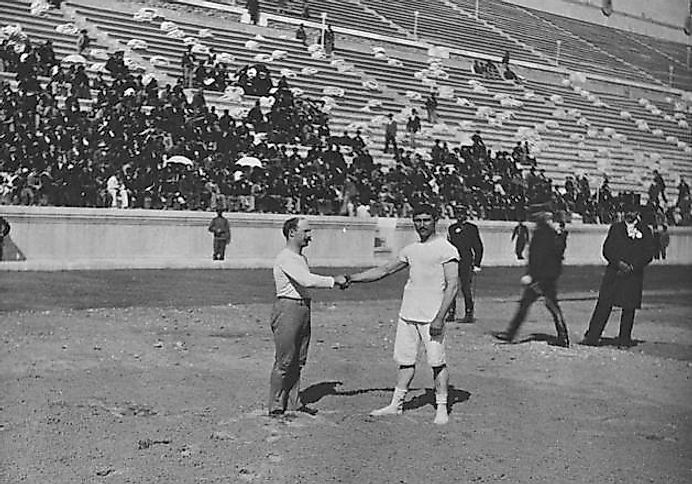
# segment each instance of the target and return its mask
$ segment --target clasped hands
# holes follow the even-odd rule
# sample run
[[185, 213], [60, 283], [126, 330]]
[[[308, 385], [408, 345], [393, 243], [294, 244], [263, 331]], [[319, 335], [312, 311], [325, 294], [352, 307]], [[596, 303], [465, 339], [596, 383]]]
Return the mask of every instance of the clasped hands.
[[352, 282], [350, 276], [346, 274], [342, 275], [340, 275], [334, 276], [334, 282], [336, 286], [343, 290], [348, 288], [351, 284]]
[[632, 273], [633, 271], [633, 266], [627, 262], [620, 260], [617, 265], [618, 267], [618, 274], [621, 275], [628, 275]]

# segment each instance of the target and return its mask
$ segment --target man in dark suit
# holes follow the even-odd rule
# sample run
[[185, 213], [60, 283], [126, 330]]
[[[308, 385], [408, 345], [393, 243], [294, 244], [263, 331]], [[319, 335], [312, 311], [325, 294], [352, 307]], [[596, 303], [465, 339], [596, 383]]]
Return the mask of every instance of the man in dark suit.
[[4, 217], [0, 216], [0, 261], [4, 260], [3, 259], [3, 255], [4, 239], [9, 235], [11, 228], [10, 224]]
[[509, 325], [508, 330], [496, 335], [498, 339], [512, 343], [521, 325], [524, 321], [531, 305], [540, 297], [544, 297], [544, 301], [553, 318], [557, 333], [556, 346], [569, 347], [569, 340], [567, 328], [557, 298], [557, 281], [561, 273], [564, 247], [558, 234], [552, 226], [552, 212], [542, 211], [536, 214], [536, 228], [533, 233], [529, 247], [528, 267], [527, 274], [522, 277], [522, 282], [525, 286], [518, 310]]
[[[468, 222], [468, 210], [465, 206], [456, 209], [457, 222], [451, 225], [448, 230], [448, 239], [456, 248], [459, 253], [459, 282], [465, 303], [465, 316], [461, 323], [474, 323], [474, 305], [473, 294], [471, 289], [474, 273], [480, 271], [484, 248], [476, 225]], [[447, 321], [454, 321], [456, 310], [456, 297], [447, 315]]]
[[622, 308], [618, 342], [620, 347], [629, 347], [633, 345], [631, 336], [636, 309], [641, 308], [644, 269], [652, 260], [655, 248], [653, 235], [648, 227], [642, 223], [638, 206], [626, 207], [624, 221], [614, 223], [610, 228], [603, 246], [603, 256], [608, 263], [600, 288], [598, 300], [590, 320], [588, 329], [581, 344], [590, 345], [597, 345], [614, 306]]

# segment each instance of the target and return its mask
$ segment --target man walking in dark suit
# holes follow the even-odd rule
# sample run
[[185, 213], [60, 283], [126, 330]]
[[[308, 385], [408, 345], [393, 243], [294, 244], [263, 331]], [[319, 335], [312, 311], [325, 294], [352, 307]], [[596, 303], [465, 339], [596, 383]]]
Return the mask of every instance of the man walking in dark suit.
[[529, 235], [528, 228], [524, 225], [523, 220], [520, 219], [518, 223], [514, 228], [512, 233], [511, 240], [515, 241], [515, 252], [518, 260], [523, 260], [524, 258], [523, 254], [526, 245], [529, 240]]
[[[476, 225], [468, 222], [468, 207], [459, 207], [456, 212], [457, 222], [451, 225], [448, 230], [448, 241], [455, 246], [459, 254], [459, 283], [465, 304], [465, 315], [461, 323], [474, 323], [474, 303], [472, 289], [474, 273], [480, 271], [484, 248]], [[456, 297], [447, 315], [447, 321], [454, 321], [456, 314]]]
[[569, 340], [567, 328], [557, 298], [557, 281], [561, 273], [564, 247], [560, 238], [552, 226], [552, 213], [543, 211], [536, 214], [536, 228], [533, 233], [529, 247], [528, 268], [527, 274], [522, 277], [522, 282], [525, 286], [519, 308], [510, 323], [507, 331], [496, 335], [498, 339], [509, 342], [513, 342], [520, 327], [524, 321], [531, 305], [540, 297], [544, 297], [545, 304], [553, 318], [557, 333], [556, 346], [569, 347]]
[[641, 308], [644, 268], [652, 261], [655, 249], [653, 236], [650, 230], [641, 220], [638, 207], [632, 206], [626, 208], [624, 221], [615, 223], [610, 228], [603, 246], [603, 257], [609, 262], [602, 280], [598, 300], [590, 320], [588, 329], [581, 344], [597, 346], [614, 305], [622, 309], [618, 341], [620, 347], [634, 346], [631, 336], [636, 309]]

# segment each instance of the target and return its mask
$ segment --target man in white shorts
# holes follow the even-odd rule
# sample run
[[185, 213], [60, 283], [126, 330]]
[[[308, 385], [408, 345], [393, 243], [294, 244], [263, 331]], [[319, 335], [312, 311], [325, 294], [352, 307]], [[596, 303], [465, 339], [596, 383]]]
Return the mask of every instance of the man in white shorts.
[[413, 210], [413, 224], [421, 240], [405, 247], [395, 259], [381, 266], [346, 277], [349, 283], [377, 281], [409, 266], [409, 277], [404, 290], [394, 346], [394, 359], [399, 365], [397, 382], [391, 402], [388, 406], [370, 412], [374, 416], [402, 414], [404, 399], [414, 375], [418, 348], [421, 343], [425, 346], [428, 362], [432, 368], [435, 386], [437, 408], [434, 423], [444, 424], [448, 423], [447, 396], [449, 375], [446, 365], [445, 346], [445, 317], [457, 293], [458, 283], [458, 250], [444, 238], [436, 235], [436, 224], [437, 214], [435, 208], [429, 205], [420, 205]]

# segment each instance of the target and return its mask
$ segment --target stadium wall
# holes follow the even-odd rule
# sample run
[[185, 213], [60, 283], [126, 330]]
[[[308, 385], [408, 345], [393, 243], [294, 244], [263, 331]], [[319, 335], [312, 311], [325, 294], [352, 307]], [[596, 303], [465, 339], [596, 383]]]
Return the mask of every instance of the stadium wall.
[[[0, 266], [0, 270], [26, 271], [33, 270], [123, 269], [136, 268], [270, 268], [274, 255], [284, 246], [281, 228], [288, 215], [233, 213], [227, 215], [232, 227], [232, 241], [227, 250], [226, 262], [211, 261], [212, 236], [206, 229], [214, 214], [206, 212], [3, 206], [0, 212], [13, 226], [10, 235], [5, 241], [5, 260]], [[395, 255], [406, 244], [417, 238], [410, 220], [310, 216], [314, 240], [305, 252], [312, 265], [325, 267], [370, 266]], [[601, 246], [607, 231], [607, 226], [585, 225], [568, 225], [569, 235], [565, 264], [574, 265], [602, 264]], [[520, 265], [525, 262], [516, 260], [511, 239], [514, 222], [478, 222], [485, 247], [484, 266]], [[692, 264], [692, 227], [670, 228], [671, 244], [665, 264]], [[437, 228], [441, 234], [450, 222], [444, 221]], [[375, 238], [383, 242], [379, 248], [375, 248]]]
[[686, 44], [691, 42], [690, 37], [685, 35], [683, 31], [683, 25], [688, 14], [688, 0], [661, 0], [657, 1], [645, 0], [614, 0], [613, 5], [613, 14], [608, 18], [601, 13], [602, 0], [552, 0], [548, 2], [544, 0], [502, 0], [510, 3], [596, 24]]

